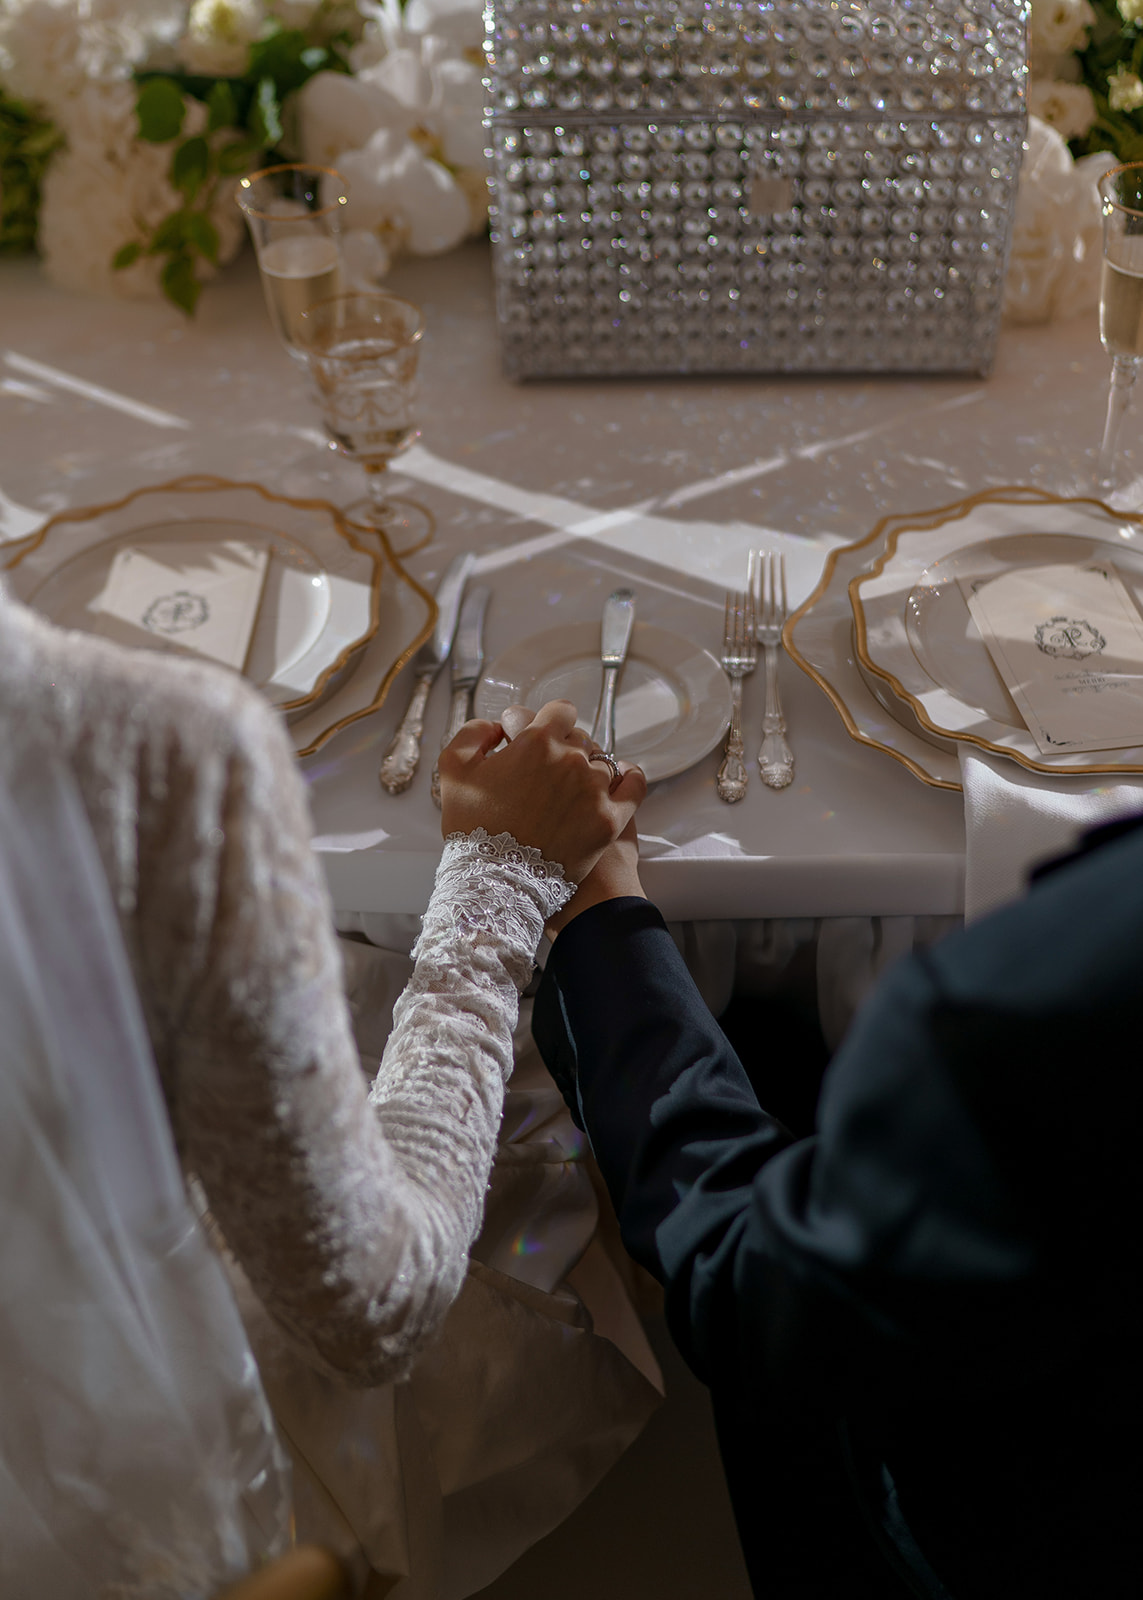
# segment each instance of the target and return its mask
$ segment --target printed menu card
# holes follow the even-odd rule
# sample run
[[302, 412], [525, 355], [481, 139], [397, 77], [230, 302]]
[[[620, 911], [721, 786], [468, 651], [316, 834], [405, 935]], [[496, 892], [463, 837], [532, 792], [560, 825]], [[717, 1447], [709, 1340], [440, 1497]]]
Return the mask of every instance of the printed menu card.
[[1109, 750], [1143, 744], [1143, 617], [1112, 564], [1094, 562], [1082, 565], [1053, 565], [1013, 570], [991, 580], [961, 580], [967, 604], [991, 656], [1040, 750], [1046, 754], [1068, 751]]
[[121, 548], [112, 561], [104, 589], [92, 603], [99, 633], [128, 645], [187, 650], [240, 671], [245, 662], [261, 596], [269, 555], [268, 544], [222, 539], [216, 543], [168, 541]]

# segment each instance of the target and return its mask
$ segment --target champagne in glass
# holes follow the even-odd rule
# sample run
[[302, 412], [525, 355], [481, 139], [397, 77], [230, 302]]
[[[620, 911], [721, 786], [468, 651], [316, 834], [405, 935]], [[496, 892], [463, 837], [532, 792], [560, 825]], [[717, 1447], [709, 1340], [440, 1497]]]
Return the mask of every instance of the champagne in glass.
[[1103, 256], [1100, 310], [1100, 339], [1113, 360], [1107, 417], [1099, 456], [1098, 473], [1100, 487], [1107, 491], [1115, 486], [1117, 446], [1143, 354], [1143, 163], [1133, 163], [1110, 170], [1099, 181], [1103, 218]]
[[425, 511], [409, 502], [393, 502], [388, 493], [387, 469], [390, 461], [418, 436], [416, 375], [423, 320], [417, 307], [392, 295], [349, 292], [305, 309], [299, 320], [298, 345], [305, 358], [326, 430], [334, 446], [366, 468], [370, 497], [364, 513], [368, 521], [398, 539], [403, 550], [432, 529]]
[[271, 322], [291, 355], [300, 362], [304, 361], [296, 344], [301, 315], [308, 307], [339, 293], [343, 285], [340, 246], [341, 219], [349, 194], [343, 177], [331, 169], [301, 164], [283, 164], [241, 179], [236, 200], [245, 215], [254, 242]]
[[271, 321], [280, 338], [289, 346], [296, 346], [301, 316], [309, 307], [338, 294], [342, 288], [340, 259], [336, 240], [328, 237], [300, 235], [273, 239], [263, 249], [259, 263], [265, 297]]
[[1105, 258], [1102, 265], [1100, 308], [1100, 330], [1102, 343], [1112, 357], [1143, 357], [1143, 273], [1128, 272]]

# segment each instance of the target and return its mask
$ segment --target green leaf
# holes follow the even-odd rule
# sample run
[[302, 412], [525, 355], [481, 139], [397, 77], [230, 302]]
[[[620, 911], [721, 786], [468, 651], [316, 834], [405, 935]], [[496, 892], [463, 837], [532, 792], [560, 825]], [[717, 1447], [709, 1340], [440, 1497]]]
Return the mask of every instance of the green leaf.
[[211, 161], [210, 149], [204, 136], [196, 136], [185, 141], [175, 149], [170, 168], [170, 181], [189, 201], [193, 200], [209, 172]]
[[217, 264], [220, 244], [218, 231], [205, 214], [198, 211], [191, 211], [185, 217], [185, 231], [188, 242], [210, 262]]
[[313, 66], [315, 47], [309, 47], [304, 31], [293, 29], [277, 29], [251, 45], [248, 58], [250, 75], [259, 79], [270, 78], [281, 97], [302, 85], [325, 62], [328, 52], [321, 50], [322, 62]]
[[151, 142], [166, 142], [178, 136], [182, 127], [186, 109], [182, 91], [172, 79], [160, 76], [148, 79], [142, 86], [136, 101], [136, 111], [141, 139]]
[[179, 254], [172, 258], [163, 269], [161, 276], [161, 286], [164, 293], [173, 303], [189, 315], [193, 315], [202, 286], [196, 278], [190, 256]]
[[277, 144], [283, 134], [278, 96], [274, 81], [269, 77], [263, 77], [258, 84], [254, 101], [249, 114], [248, 124], [251, 134], [263, 148], [270, 148]]
[[220, 128], [235, 126], [238, 120], [238, 108], [234, 93], [229, 83], [221, 79], [214, 83], [208, 94], [207, 103], [209, 115], [208, 130], [212, 132]]
[[218, 170], [223, 176], [231, 176], [243, 174], [260, 157], [263, 146], [253, 140], [240, 140], [225, 145], [217, 153], [216, 158]]
[[143, 245], [137, 241], [132, 241], [121, 247], [115, 254], [112, 260], [112, 270], [117, 271], [122, 270], [130, 266], [139, 258], [143, 251]]
[[184, 208], [167, 216], [157, 227], [148, 248], [148, 254], [158, 254], [168, 251], [178, 251], [183, 249], [187, 242], [187, 218], [189, 214]]

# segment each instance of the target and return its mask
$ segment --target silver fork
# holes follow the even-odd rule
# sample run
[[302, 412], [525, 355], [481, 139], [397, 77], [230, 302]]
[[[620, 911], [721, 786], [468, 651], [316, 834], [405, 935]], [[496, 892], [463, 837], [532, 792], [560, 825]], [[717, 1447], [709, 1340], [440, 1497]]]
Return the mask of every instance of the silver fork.
[[748, 582], [747, 591], [728, 591], [726, 598], [723, 647], [720, 664], [732, 683], [732, 707], [724, 759], [717, 774], [717, 793], [727, 803], [739, 802], [745, 796], [748, 777], [741, 730], [742, 679], [754, 670], [757, 658], [755, 635], [755, 602], [753, 584]]
[[752, 592], [758, 587], [758, 613], [755, 636], [764, 648], [766, 696], [763, 724], [764, 737], [756, 759], [762, 779], [771, 788], [779, 789], [790, 785], [794, 771], [794, 757], [785, 736], [786, 726], [781, 707], [778, 685], [779, 650], [788, 607], [784, 555], [759, 552], [756, 569], [752, 551], [750, 586]]

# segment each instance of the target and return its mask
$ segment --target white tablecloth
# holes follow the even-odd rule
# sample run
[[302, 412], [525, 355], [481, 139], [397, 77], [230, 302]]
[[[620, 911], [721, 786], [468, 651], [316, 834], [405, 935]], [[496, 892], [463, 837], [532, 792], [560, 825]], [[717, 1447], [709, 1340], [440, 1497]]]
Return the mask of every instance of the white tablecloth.
[[[1068, 493], [1084, 483], [1101, 424], [1108, 370], [1093, 315], [1053, 327], [1004, 331], [991, 378], [754, 378], [511, 384], [500, 375], [486, 246], [475, 243], [448, 257], [404, 263], [390, 284], [424, 306], [423, 439], [404, 460], [403, 482], [436, 513], [438, 538], [409, 564], [430, 585], [456, 549], [474, 548], [494, 593], [486, 640], [490, 657], [546, 623], [594, 616], [616, 573], [633, 574], [644, 620], [694, 627], [717, 650], [723, 585], [741, 580], [748, 547], [762, 543], [786, 551], [794, 603], [810, 591], [828, 548], [863, 536], [885, 512], [937, 506], [989, 485], [1029, 484]], [[187, 472], [210, 472], [349, 503], [361, 494], [360, 471], [327, 451], [300, 376], [270, 331], [249, 256], [204, 293], [194, 322], [168, 306], [87, 300], [50, 288], [29, 261], [0, 266], [0, 529], [14, 537], [60, 506], [89, 504]], [[817, 687], [786, 662], [782, 683], [798, 771], [789, 791], [770, 792], [755, 778], [743, 804], [725, 807], [714, 794], [715, 757], [654, 789], [640, 815], [646, 886], [671, 918], [949, 915], [962, 909], [964, 832], [961, 796], [927, 788], [887, 757], [853, 743]], [[409, 687], [400, 679], [384, 712], [347, 730], [306, 763], [319, 842], [340, 913], [417, 912], [426, 903], [439, 846], [439, 817], [428, 801], [428, 761], [404, 797], [383, 796], [375, 771]], [[763, 686], [759, 673], [748, 682], [744, 708], [752, 742], [760, 732]], [[429, 739], [440, 733], [448, 690], [442, 677], [429, 704]], [[1126, 465], [1143, 464], [1136, 423], [1128, 421]]]

